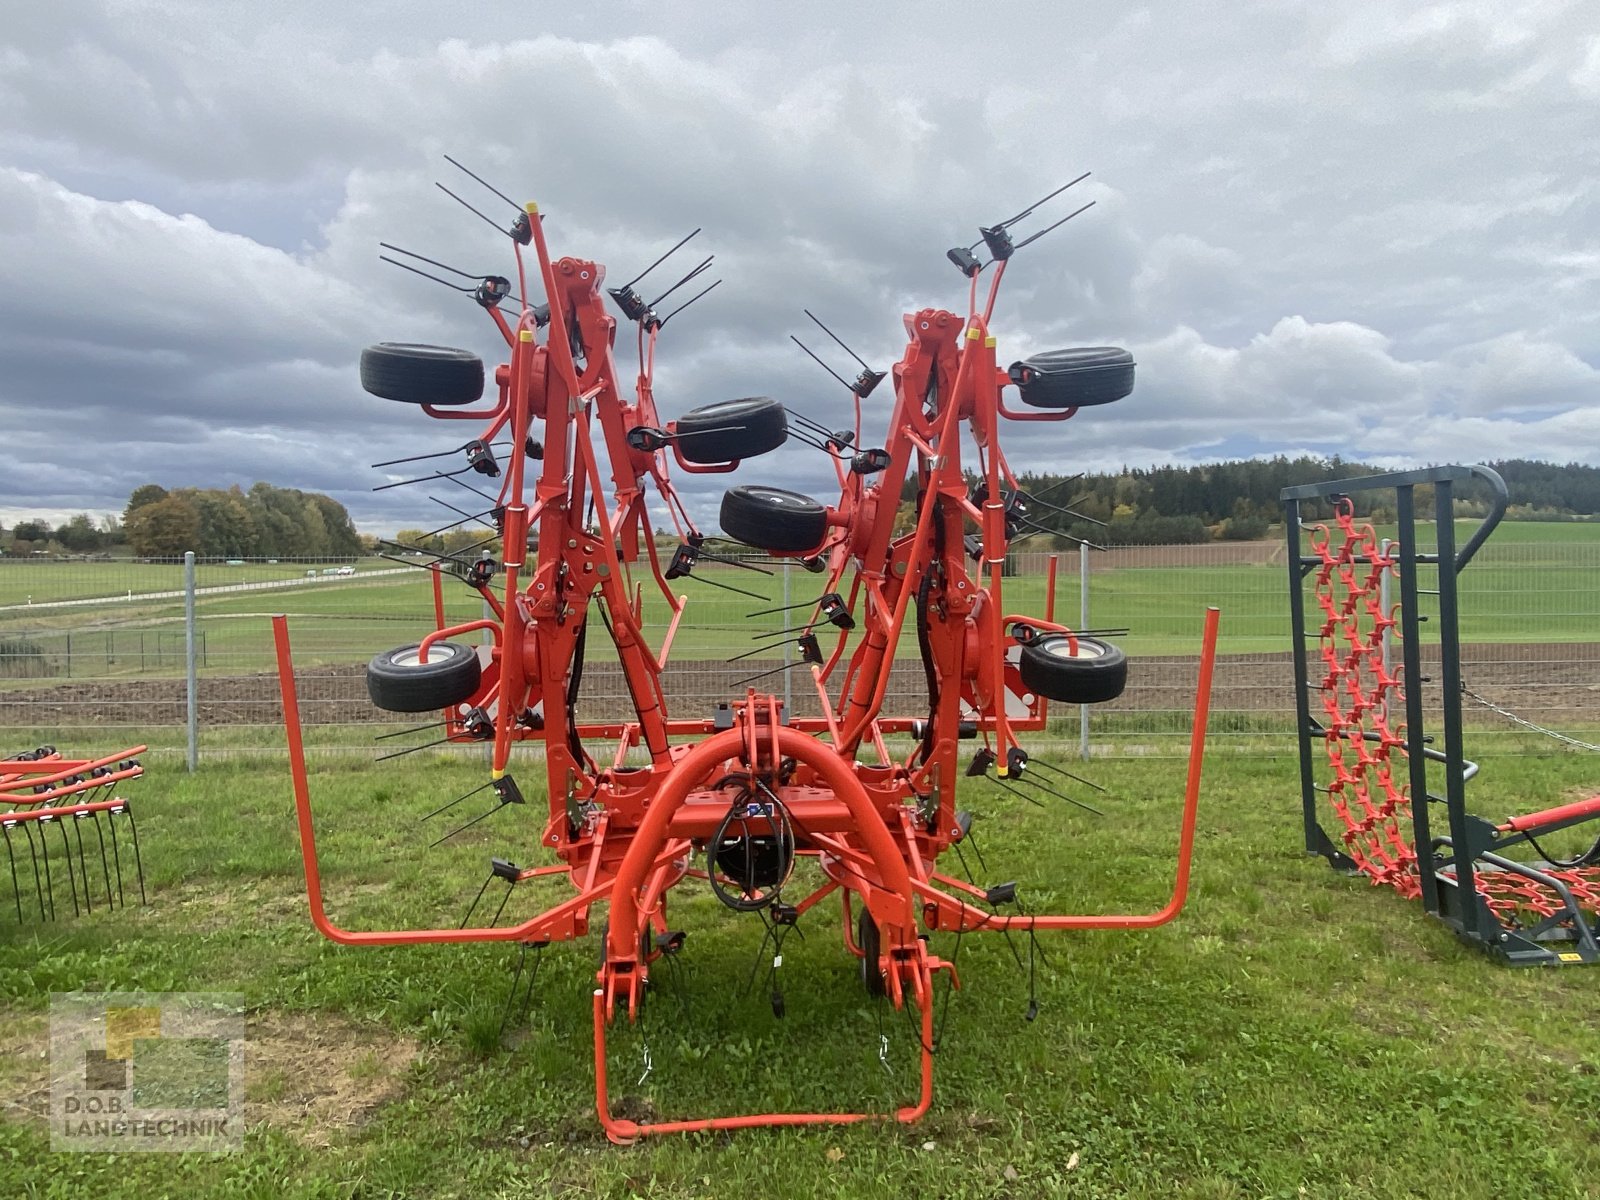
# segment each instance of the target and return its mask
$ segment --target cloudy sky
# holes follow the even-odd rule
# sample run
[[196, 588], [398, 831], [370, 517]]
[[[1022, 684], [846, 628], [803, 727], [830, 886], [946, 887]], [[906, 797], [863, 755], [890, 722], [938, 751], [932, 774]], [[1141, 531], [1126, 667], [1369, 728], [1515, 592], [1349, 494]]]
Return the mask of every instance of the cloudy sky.
[[[1140, 363], [1134, 396], [1009, 443], [1016, 464], [1087, 470], [1304, 450], [1398, 463], [1520, 456], [1600, 462], [1600, 17], [1590, 0], [1467, 3], [942, 4], [628, 2], [600, 5], [224, 4], [209, 0], [6, 0], [0, 31], [0, 402], [8, 447], [0, 519], [120, 509], [133, 486], [269, 482], [330, 492], [374, 532], [426, 521], [441, 511], [412, 488], [374, 494], [374, 461], [461, 442], [459, 430], [361, 392], [355, 369], [362, 345], [383, 339], [461, 345], [495, 359], [503, 343], [471, 301], [377, 261], [380, 238], [473, 271], [510, 272], [509, 242], [439, 193], [450, 153], [516, 196], [539, 201], [554, 251], [597, 258], [624, 281], [695, 225], [723, 285], [662, 334], [656, 392], [665, 415], [734, 395], [771, 394], [826, 421], [842, 415], [844, 392], [787, 342], [809, 306], [879, 367], [898, 357], [903, 310], [966, 299], [943, 250], [1086, 169], [1094, 176], [1069, 194], [1098, 204], [1013, 260], [996, 323], [1005, 357], [1074, 344], [1126, 344]], [[747, 463], [739, 477], [829, 494], [830, 468], [811, 451]], [[700, 514], [713, 514], [723, 481], [682, 480]], [[886, 388], [869, 404], [867, 440], [887, 422]]]

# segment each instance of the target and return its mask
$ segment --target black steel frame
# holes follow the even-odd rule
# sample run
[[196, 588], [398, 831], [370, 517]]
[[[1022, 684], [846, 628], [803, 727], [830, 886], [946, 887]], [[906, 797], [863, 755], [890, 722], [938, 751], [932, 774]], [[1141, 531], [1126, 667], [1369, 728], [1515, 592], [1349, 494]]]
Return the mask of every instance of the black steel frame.
[[[1503, 479], [1488, 467], [1458, 464], [1285, 488], [1279, 495], [1284, 505], [1305, 849], [1343, 872], [1356, 867], [1319, 824], [1315, 752], [1325, 732], [1312, 715], [1304, 579], [1324, 561], [1319, 555], [1303, 553], [1301, 507], [1304, 502], [1350, 496], [1359, 492], [1391, 490], [1395, 493], [1399, 535], [1389, 551], [1398, 557], [1400, 584], [1399, 625], [1404, 656], [1405, 732], [1414, 838], [1423, 908], [1463, 938], [1513, 965], [1559, 965], [1600, 962], [1600, 943], [1568, 889], [1536, 866], [1508, 859], [1498, 852], [1528, 839], [1526, 833], [1508, 832], [1466, 810], [1465, 784], [1478, 770], [1464, 755], [1459, 647], [1458, 578], [1502, 519], [1509, 499]], [[1514, 872], [1554, 890], [1564, 903], [1564, 911], [1530, 929], [1508, 929], [1488, 907], [1475, 881], [1483, 869]], [[1419, 567], [1437, 567], [1437, 626], [1440, 649], [1442, 751], [1435, 748], [1424, 717], [1420, 625], [1430, 617], [1419, 611], [1419, 596], [1436, 591], [1419, 586]], [[1458, 551], [1455, 545], [1454, 508], [1456, 485], [1474, 478], [1487, 482], [1495, 495], [1491, 512]], [[1433, 486], [1437, 552], [1418, 553], [1416, 487]], [[1449, 836], [1432, 834], [1430, 807], [1444, 804]], [[1429, 791], [1428, 763], [1443, 767], [1444, 794]], [[1555, 821], [1529, 831], [1536, 835], [1595, 818], [1588, 816]]]

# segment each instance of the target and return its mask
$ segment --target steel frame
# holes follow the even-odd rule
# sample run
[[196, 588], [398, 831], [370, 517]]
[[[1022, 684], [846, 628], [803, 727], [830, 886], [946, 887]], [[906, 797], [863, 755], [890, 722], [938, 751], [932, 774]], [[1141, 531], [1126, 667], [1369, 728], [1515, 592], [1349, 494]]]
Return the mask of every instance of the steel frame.
[[[548, 325], [526, 304], [514, 325], [491, 307], [510, 356], [495, 372], [496, 403], [473, 411], [427, 408], [430, 417], [482, 420], [481, 441], [509, 434], [511, 450], [494, 511], [507, 547], [500, 574], [467, 573], [493, 617], [449, 627], [443, 622], [443, 564], [434, 564], [435, 627], [421, 646], [484, 629], [493, 637], [478, 694], [444, 716], [451, 741], [481, 741], [493, 717], [491, 781], [501, 805], [523, 800], [509, 769], [517, 742], [542, 741], [550, 805], [540, 842], [560, 865], [530, 868], [496, 862], [508, 886], [537, 877], [566, 876], [575, 895], [507, 927], [350, 931], [333, 924], [324, 906], [286, 618], [273, 619], [300, 837], [313, 923], [327, 937], [346, 944], [505, 941], [529, 945], [584, 936], [593, 904], [609, 902], [609, 932], [593, 998], [598, 1119], [614, 1142], [662, 1132], [920, 1117], [932, 1099], [932, 998], [936, 973], [954, 969], [930, 953], [918, 930], [1141, 929], [1171, 921], [1187, 897], [1218, 614], [1207, 610], [1173, 897], [1153, 913], [1001, 915], [977, 904], [984, 892], [935, 870], [939, 855], [966, 835], [954, 811], [958, 741], [974, 732], [998, 749], [997, 774], [1016, 778], [1027, 766], [1016, 735], [1045, 728], [1047, 701], [1024, 690], [1015, 660], [1021, 639], [1065, 625], [1006, 612], [1001, 575], [1012, 533], [1006, 489], [1018, 487], [999, 445], [999, 418], [1064, 421], [1075, 413], [1008, 411], [989, 323], [1005, 264], [999, 263], [982, 306], [973, 271], [966, 315], [930, 308], [906, 315], [907, 347], [893, 371], [894, 404], [878, 469], [849, 470], [842, 439], [831, 447], [840, 487], [823, 542], [805, 555], [861, 621], [861, 638], [847, 660], [845, 628], [823, 661], [808, 664], [823, 716], [792, 718], [776, 697], [750, 690], [730, 703], [731, 718], [669, 716], [661, 675], [688, 598], [674, 593], [658, 556], [644, 496], [652, 489], [664, 502], [692, 559], [703, 540], [669, 481], [669, 461], [691, 471], [730, 470], [685, 461], [655, 409], [652, 375], [659, 320], [638, 320], [638, 373], [625, 397], [612, 351], [617, 324], [602, 305], [603, 266], [583, 258], [551, 259], [537, 205], [513, 229], [521, 296], [527, 295], [522, 243], [531, 244], [548, 301]], [[852, 895], [879, 929], [881, 974], [890, 1003], [920, 1010], [923, 1048], [919, 1096], [893, 1113], [785, 1113], [642, 1123], [615, 1116], [607, 1096], [606, 1029], [620, 1011], [636, 1020], [666, 923], [667, 897], [728, 811], [730, 776], [761, 792], [793, 822], [799, 854], [816, 860], [828, 882], [794, 908], [798, 914], [839, 891], [847, 924]], [[582, 724], [573, 716], [589, 612], [599, 612], [624, 664], [636, 719]], [[909, 613], [915, 611], [935, 687], [926, 716], [883, 713], [887, 676]], [[645, 569], [673, 613], [660, 647], [647, 644], [634, 568]], [[915, 530], [894, 537], [896, 501], [911, 478], [919, 494]], [[982, 486], [974, 492], [962, 469], [962, 436], [973, 439]], [[901, 760], [890, 753], [885, 736], [917, 731], [917, 746]], [[978, 573], [968, 573], [967, 524], [977, 528]], [[667, 445], [641, 450], [638, 429], [665, 431]], [[595, 422], [612, 468], [609, 490], [599, 470]], [[805, 622], [807, 631], [829, 623], [821, 600]], [[541, 454], [534, 457], [534, 422], [543, 421]], [[851, 444], [861, 445], [860, 393]], [[628, 765], [635, 748], [649, 763]]]
[[[1600, 871], [1556, 869], [1512, 860], [1500, 853], [1535, 836], [1600, 818], [1600, 797], [1494, 823], [1468, 811], [1465, 786], [1479, 770], [1464, 754], [1459, 629], [1459, 578], [1500, 522], [1509, 501], [1505, 484], [1492, 469], [1478, 465], [1433, 467], [1283, 489], [1304, 841], [1305, 849], [1347, 873], [1361, 873], [1422, 901], [1425, 913], [1510, 965], [1563, 965], [1600, 962], [1592, 917], [1600, 903]], [[1423, 676], [1420, 596], [1436, 594], [1442, 751], [1434, 746], [1419, 685]], [[1349, 496], [1374, 491], [1394, 491], [1399, 535], [1385, 552], [1370, 526], [1355, 522]], [[1457, 485], [1476, 478], [1489, 484], [1494, 498], [1490, 513], [1458, 551], [1453, 518]], [[1399, 630], [1404, 664], [1392, 674], [1378, 668], [1375, 689], [1365, 687], [1363, 657], [1370, 658], [1386, 625]], [[1417, 487], [1432, 486], [1436, 553], [1418, 552]], [[1399, 575], [1400, 602], [1385, 613], [1371, 595], [1371, 581], [1386, 572]], [[1329, 590], [1321, 629], [1307, 625], [1305, 580]], [[1335, 525], [1302, 522], [1302, 504], [1320, 500], [1335, 504]], [[1407, 786], [1397, 789], [1388, 773], [1391, 749], [1405, 754]], [[1326, 796], [1347, 826], [1334, 838], [1321, 825]], [[1404, 728], [1397, 734], [1389, 721], [1389, 698], [1404, 698]], [[1442, 767], [1444, 793], [1430, 791], [1428, 763]], [[1448, 834], [1435, 835], [1431, 805], [1443, 805]], [[1312, 680], [1312, 645], [1317, 644], [1326, 675]], [[1375, 805], [1366, 793], [1374, 782], [1388, 794], [1387, 803]], [[1318, 760], [1334, 765], [1328, 785], [1318, 782]], [[1421, 568], [1433, 568], [1437, 589], [1423, 588]], [[1312, 714], [1313, 697], [1320, 699], [1324, 712]]]

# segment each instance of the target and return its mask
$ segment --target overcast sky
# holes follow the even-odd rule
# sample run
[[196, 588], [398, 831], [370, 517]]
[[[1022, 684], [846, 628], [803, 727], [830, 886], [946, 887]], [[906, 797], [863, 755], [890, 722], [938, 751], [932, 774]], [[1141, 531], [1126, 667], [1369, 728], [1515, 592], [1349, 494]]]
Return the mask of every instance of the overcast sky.
[[[1015, 258], [996, 323], [1004, 358], [1072, 344], [1126, 344], [1140, 363], [1131, 398], [1010, 439], [1014, 465], [1091, 470], [1303, 450], [1395, 464], [1519, 456], [1600, 463], [1600, 19], [1593, 2], [1176, 4], [609, 3], [604, 5], [224, 4], [208, 0], [3, 0], [0, 27], [0, 399], [7, 443], [0, 518], [120, 509], [133, 486], [268, 482], [330, 492], [370, 531], [429, 521], [441, 511], [413, 488], [374, 494], [374, 461], [462, 442], [461, 430], [359, 390], [359, 350], [378, 339], [463, 345], [495, 361], [504, 344], [471, 301], [377, 261], [380, 238], [470, 270], [510, 274], [509, 242], [438, 192], [435, 179], [498, 210], [441, 159], [449, 152], [515, 196], [540, 202], [554, 253], [598, 258], [620, 283], [695, 225], [723, 285], [662, 334], [656, 391], [664, 416], [735, 395], [771, 394], [828, 422], [842, 417], [845, 394], [788, 342], [809, 306], [880, 368], [897, 358], [907, 308], [965, 305], [964, 287], [942, 252], [1085, 169], [1095, 174], [1071, 193], [1098, 205]], [[826, 459], [809, 450], [746, 463], [738, 479], [836, 493]], [[679, 477], [699, 514], [712, 516], [726, 477]], [[869, 402], [867, 441], [881, 440], [890, 404], [885, 387]], [[1053, 205], [1017, 233], [1071, 210]]]

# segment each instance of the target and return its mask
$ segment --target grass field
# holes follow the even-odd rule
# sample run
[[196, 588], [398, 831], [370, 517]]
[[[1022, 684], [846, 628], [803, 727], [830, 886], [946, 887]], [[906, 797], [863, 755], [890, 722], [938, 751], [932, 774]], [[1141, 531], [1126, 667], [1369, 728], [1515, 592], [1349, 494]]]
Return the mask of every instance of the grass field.
[[[1301, 857], [1293, 762], [1288, 757], [1214, 758], [1203, 794], [1192, 901], [1176, 924], [1141, 934], [1050, 935], [1039, 977], [1040, 1017], [1026, 1023], [1027, 985], [1002, 941], [968, 936], [938, 1067], [935, 1109], [921, 1125], [666, 1139], [623, 1150], [604, 1144], [593, 1117], [588, 1016], [595, 938], [549, 951], [532, 1013], [501, 1043], [498, 1031], [513, 958], [506, 948], [342, 949], [319, 939], [306, 920], [283, 760], [243, 756], [190, 777], [159, 769], [137, 786], [150, 906], [0, 933], [0, 1172], [6, 1197], [238, 1196], [691, 1197], [809, 1196], [1573, 1197], [1594, 1196], [1600, 1161], [1593, 1120], [1600, 1097], [1600, 998], [1592, 972], [1510, 972], [1466, 949], [1403, 902]], [[641, 1037], [619, 1030], [611, 1059], [617, 1093], [662, 1116], [839, 1103], [885, 1108], [912, 1086], [912, 1036], [892, 1012], [885, 1021], [892, 1075], [877, 1060], [877, 1018], [836, 935], [836, 908], [826, 902], [785, 947], [786, 1020], [774, 1020], [764, 995], [741, 994], [760, 928], [692, 889], [677, 904], [672, 923], [690, 931], [681, 981], [668, 983], [645, 1018], [655, 1071], [640, 1085]], [[49, 991], [115, 989], [241, 991], [248, 1007], [246, 1150], [237, 1155], [55, 1156], [39, 1117]], [[313, 785], [332, 915], [354, 928], [458, 920], [492, 853], [527, 861], [534, 814], [508, 812], [432, 852], [422, 814], [480, 781], [481, 765], [443, 757], [389, 772], [338, 760], [320, 762]], [[994, 878], [1018, 878], [1033, 908], [1140, 911], [1161, 904], [1169, 888], [1180, 779], [1177, 764], [1122, 760], [1095, 765], [1110, 817], [1020, 806], [979, 780], [962, 783]], [[1521, 759], [1501, 772], [1500, 798], [1535, 808], [1597, 783], [1592, 755]]]
[[[267, 614], [289, 612], [301, 663], [352, 663], [420, 636], [432, 620], [431, 586], [424, 573], [369, 575], [394, 563], [370, 559], [355, 578], [305, 580], [301, 564], [206, 565], [200, 572], [200, 588], [281, 580], [283, 588], [206, 594], [198, 598], [207, 673], [265, 672], [273, 666]], [[1123, 642], [1131, 655], [1193, 654], [1203, 606], [1217, 603], [1223, 611], [1222, 653], [1279, 652], [1289, 647], [1287, 576], [1276, 541], [1243, 547], [1220, 545], [1145, 550], [1136, 556], [1090, 556], [1090, 626], [1131, 628]], [[1503, 527], [1462, 579], [1461, 637], [1468, 642], [1590, 642], [1600, 638], [1600, 524], [1515, 523]], [[0, 610], [0, 630], [31, 638], [55, 664], [54, 676], [102, 677], [181, 670], [181, 597], [80, 607]], [[711, 582], [679, 581], [674, 587], [691, 600], [672, 652], [679, 660], [724, 657], [754, 645], [752, 631], [781, 628], [781, 614], [751, 619], [748, 613], [784, 602], [782, 578], [703, 563], [696, 573]], [[181, 566], [111, 563], [19, 564], [0, 564], [0, 605], [82, 596], [135, 595], [181, 587]], [[1045, 604], [1042, 558], [1032, 556], [1029, 572], [1006, 580], [1007, 610], [1042, 615]], [[1076, 623], [1080, 604], [1076, 554], [1062, 554], [1057, 589], [1057, 618]], [[446, 581], [447, 615], [454, 622], [481, 617], [481, 601], [461, 583]], [[658, 645], [668, 612], [658, 593], [645, 588], [645, 623]], [[819, 578], [795, 569], [789, 579], [789, 600], [804, 601], [822, 589]], [[732, 584], [757, 596], [735, 595], [714, 584]], [[902, 638], [901, 655], [914, 654], [914, 638]], [[603, 639], [591, 639], [593, 653], [607, 654]], [[1463, 539], [1474, 523], [1462, 522], [1458, 533]]]

